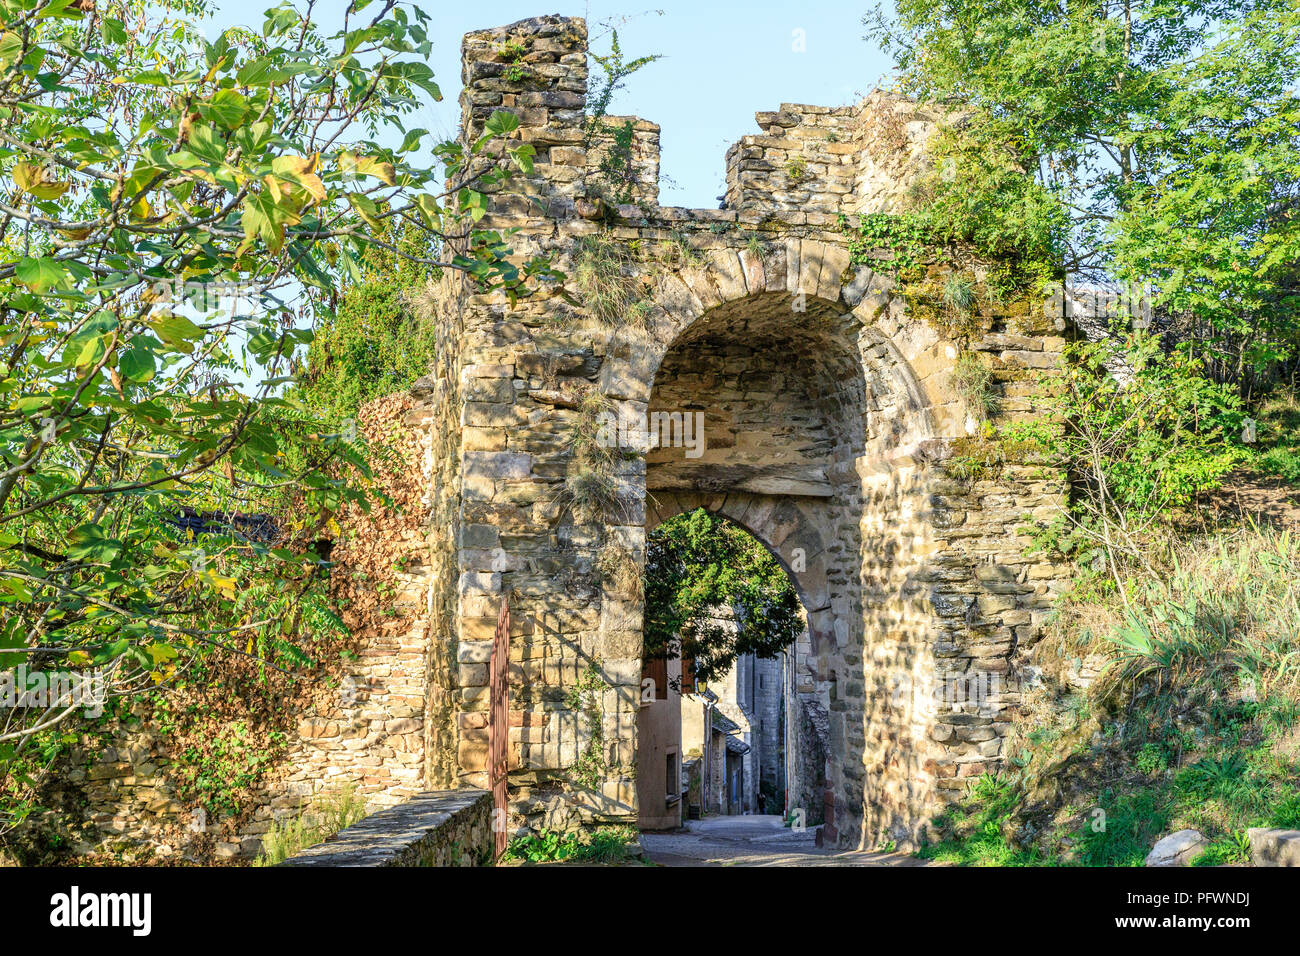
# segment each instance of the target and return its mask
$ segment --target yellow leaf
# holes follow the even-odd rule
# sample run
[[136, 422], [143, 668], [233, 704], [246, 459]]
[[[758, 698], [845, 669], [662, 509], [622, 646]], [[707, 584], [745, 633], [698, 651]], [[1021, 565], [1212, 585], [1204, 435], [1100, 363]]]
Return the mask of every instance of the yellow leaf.
[[370, 175], [390, 186], [395, 186], [395, 170], [392, 164], [380, 160], [374, 157], [359, 157], [349, 152], [345, 152], [340, 155], [340, 166], [345, 173], [354, 173], [360, 175]]
[[367, 205], [373, 207], [374, 204], [354, 193], [348, 193], [348, 199], [350, 204], [366, 223], [373, 229], [377, 231], [381, 231], [382, 225], [379, 221], [373, 214], [373, 210], [368, 208]]
[[236, 579], [224, 577], [209, 569], [205, 569], [200, 575], [213, 587], [217, 589], [223, 596], [230, 600], [234, 600], [236, 596]]
[[317, 201], [324, 201], [327, 195], [323, 182], [315, 172], [319, 155], [313, 154], [310, 158], [290, 154], [277, 157], [272, 161], [272, 168], [275, 175], [304, 189]]
[[71, 183], [56, 181], [47, 170], [25, 162], [19, 162], [14, 166], [12, 174], [15, 182], [21, 189], [39, 199], [49, 200], [58, 198], [71, 187]]

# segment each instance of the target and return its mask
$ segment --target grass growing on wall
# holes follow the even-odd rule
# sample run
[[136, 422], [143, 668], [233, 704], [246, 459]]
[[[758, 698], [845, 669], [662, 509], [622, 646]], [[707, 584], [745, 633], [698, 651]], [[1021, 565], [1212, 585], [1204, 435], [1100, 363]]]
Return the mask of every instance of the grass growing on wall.
[[283, 822], [276, 821], [263, 837], [262, 851], [254, 862], [253, 866], [274, 866], [310, 847], [325, 841], [368, 816], [364, 798], [357, 793], [355, 786], [350, 785], [334, 792], [322, 794], [299, 816]]

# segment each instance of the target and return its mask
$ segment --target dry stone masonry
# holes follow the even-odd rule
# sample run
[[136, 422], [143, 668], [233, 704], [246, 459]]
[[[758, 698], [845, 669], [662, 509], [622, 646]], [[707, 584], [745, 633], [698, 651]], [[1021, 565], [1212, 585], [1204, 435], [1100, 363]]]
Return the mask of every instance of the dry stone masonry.
[[478, 866], [492, 863], [493, 845], [491, 821], [492, 802], [490, 794], [468, 788], [422, 793], [403, 803], [377, 812], [321, 843], [285, 860], [280, 866], [298, 867]]
[[[1050, 515], [1065, 495], [1062, 476], [1014, 462], [957, 477], [948, 464], [976, 447], [970, 410], [951, 380], [960, 349], [982, 353], [995, 372], [1005, 417], [1033, 414], [1027, 370], [1054, 366], [1065, 339], [1038, 303], [980, 307], [975, 330], [960, 337], [931, 314], [910, 307], [885, 271], [853, 263], [837, 216], [902, 209], [939, 120], [906, 101], [877, 94], [855, 107], [781, 106], [727, 154], [727, 195], [721, 210], [657, 207], [657, 126], [635, 118], [609, 118], [603, 127], [632, 122], [631, 202], [619, 204], [610, 182], [608, 141], [588, 143], [586, 27], [581, 19], [544, 17], [467, 35], [463, 47], [463, 135], [473, 140], [496, 109], [519, 117], [518, 137], [538, 150], [535, 170], [492, 199], [483, 227], [511, 231], [519, 254], [546, 254], [580, 286], [577, 305], [559, 296], [531, 298], [517, 305], [448, 279], [438, 317], [451, 351], [424, 386], [434, 440], [456, 463], [431, 490], [447, 523], [433, 530], [449, 627], [431, 630], [434, 644], [454, 647], [456, 667], [431, 666], [431, 691], [453, 714], [457, 783], [486, 785], [488, 643], [503, 599], [511, 600], [510, 789], [513, 826], [558, 827], [634, 821], [642, 614], [639, 591], [608, 572], [611, 552], [643, 561], [647, 530], [675, 514], [702, 506], [738, 522], [772, 550], [792, 575], [808, 616], [800, 689], [827, 724], [827, 838], [844, 846], [913, 841], [934, 809], [1000, 760], [1003, 735], [1018, 701], [1019, 669], [1064, 575], [1025, 553], [1024, 522]], [[603, 472], [578, 453], [595, 406], [622, 422], [650, 423], [659, 441], [620, 451]], [[597, 304], [594, 256], [615, 264], [598, 278], [633, 303], [612, 316]], [[522, 48], [530, 73], [522, 81], [506, 67]], [[689, 427], [703, 421], [703, 449]]]

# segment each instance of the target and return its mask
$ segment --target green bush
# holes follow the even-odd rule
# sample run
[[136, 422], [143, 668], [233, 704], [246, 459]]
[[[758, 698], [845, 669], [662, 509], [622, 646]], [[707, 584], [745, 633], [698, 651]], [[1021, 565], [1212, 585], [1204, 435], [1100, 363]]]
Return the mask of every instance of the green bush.
[[545, 829], [511, 841], [503, 857], [505, 861], [524, 861], [536, 863], [562, 862], [608, 863], [621, 861], [631, 856], [628, 845], [636, 840], [636, 832], [628, 827], [603, 827], [588, 833], [560, 833]]
[[301, 393], [306, 404], [334, 424], [355, 417], [359, 408], [373, 399], [404, 389], [431, 370], [435, 356], [435, 331], [431, 317], [415, 313], [410, 298], [412, 287], [391, 276], [376, 276], [346, 288], [333, 319], [322, 324], [310, 345]]
[[1254, 464], [1259, 471], [1279, 477], [1290, 484], [1300, 485], [1300, 397], [1284, 389], [1280, 389], [1261, 402], [1255, 412], [1257, 419], [1258, 452]]

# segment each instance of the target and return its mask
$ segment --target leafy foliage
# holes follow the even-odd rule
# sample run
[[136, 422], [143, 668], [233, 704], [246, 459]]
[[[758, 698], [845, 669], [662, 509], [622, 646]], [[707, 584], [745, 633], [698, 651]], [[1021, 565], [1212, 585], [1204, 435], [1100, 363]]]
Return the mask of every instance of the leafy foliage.
[[611, 863], [623, 861], [629, 857], [629, 844], [635, 841], [637, 835], [633, 829], [625, 827], [602, 827], [583, 834], [570, 833], [564, 834], [546, 829], [510, 841], [502, 861], [526, 861], [532, 863], [564, 862], [587, 863]]
[[1071, 508], [1042, 539], [1088, 563], [1097, 560], [1112, 562], [1119, 552], [1139, 560], [1143, 551], [1142, 534], [1167, 522], [1204, 492], [1218, 488], [1225, 476], [1252, 455], [1239, 441], [1244, 415], [1236, 393], [1205, 376], [1204, 363], [1180, 350], [1164, 351], [1156, 337], [1138, 331], [1119, 339], [1074, 343], [1067, 347], [1065, 368], [1044, 387], [1042, 399], [1055, 419], [1008, 430], [1037, 441], [1052, 462], [1077, 478]]
[[937, 173], [925, 184], [925, 212], [939, 237], [966, 234], [980, 247], [1051, 264], [1082, 280], [1154, 286], [1157, 303], [1216, 360], [1216, 371], [1238, 380], [1296, 355], [1300, 229], [1294, 212], [1300, 175], [1300, 99], [1292, 81], [1300, 64], [1300, 11], [1289, 0], [1142, 0], [1121, 4], [1006, 3], [1001, 0], [902, 0], [867, 17], [871, 33], [895, 54], [903, 90], [962, 115], [935, 143]]
[[362, 278], [343, 287], [334, 309], [321, 317], [305, 359], [295, 395], [337, 429], [355, 416], [362, 405], [371, 400], [405, 388], [431, 370], [436, 353], [436, 330], [429, 314], [412, 306], [413, 294], [426, 284], [426, 270], [406, 255], [415, 255], [430, 233], [422, 228], [408, 227], [394, 244], [398, 252], [378, 247], [368, 248], [360, 263]]
[[680, 655], [694, 659], [697, 677], [705, 682], [723, 676], [741, 654], [754, 653], [760, 657], [773, 657], [787, 647], [804, 628], [800, 603], [786, 571], [756, 539], [734, 524], [699, 508], [661, 523], [648, 538], [645, 577], [645, 655]]
[[[347, 502], [367, 503], [365, 453], [289, 392], [314, 319], [329, 318], [332, 292], [343, 280], [360, 281], [365, 250], [384, 247], [430, 269], [454, 268], [515, 298], [552, 274], [544, 261], [511, 262], [501, 235], [477, 229], [489, 192], [532, 164], [533, 147], [511, 141], [517, 119], [495, 114], [477, 142], [433, 144], [439, 169], [420, 164], [426, 131], [404, 128], [402, 117], [439, 91], [424, 60], [431, 47], [424, 14], [392, 3], [348, 5], [341, 30], [329, 35], [288, 3], [268, 10], [261, 32], [228, 29], [209, 42], [194, 22], [208, 11], [204, 1], [68, 3], [57, 0], [0, 0], [0, 195], [0, 605], [0, 645], [6, 670], [20, 663], [101, 670], [113, 696], [169, 684], [179, 669], [212, 652], [252, 659], [265, 668], [293, 669], [311, 662], [297, 640], [303, 627], [336, 628], [319, 604], [324, 563], [308, 546]], [[80, 710], [63, 702], [46, 710], [10, 709], [0, 730], [0, 764]], [[390, 238], [409, 228], [426, 232], [423, 248], [402, 250]], [[375, 139], [381, 125], [397, 132], [401, 145], [387, 148]]]

